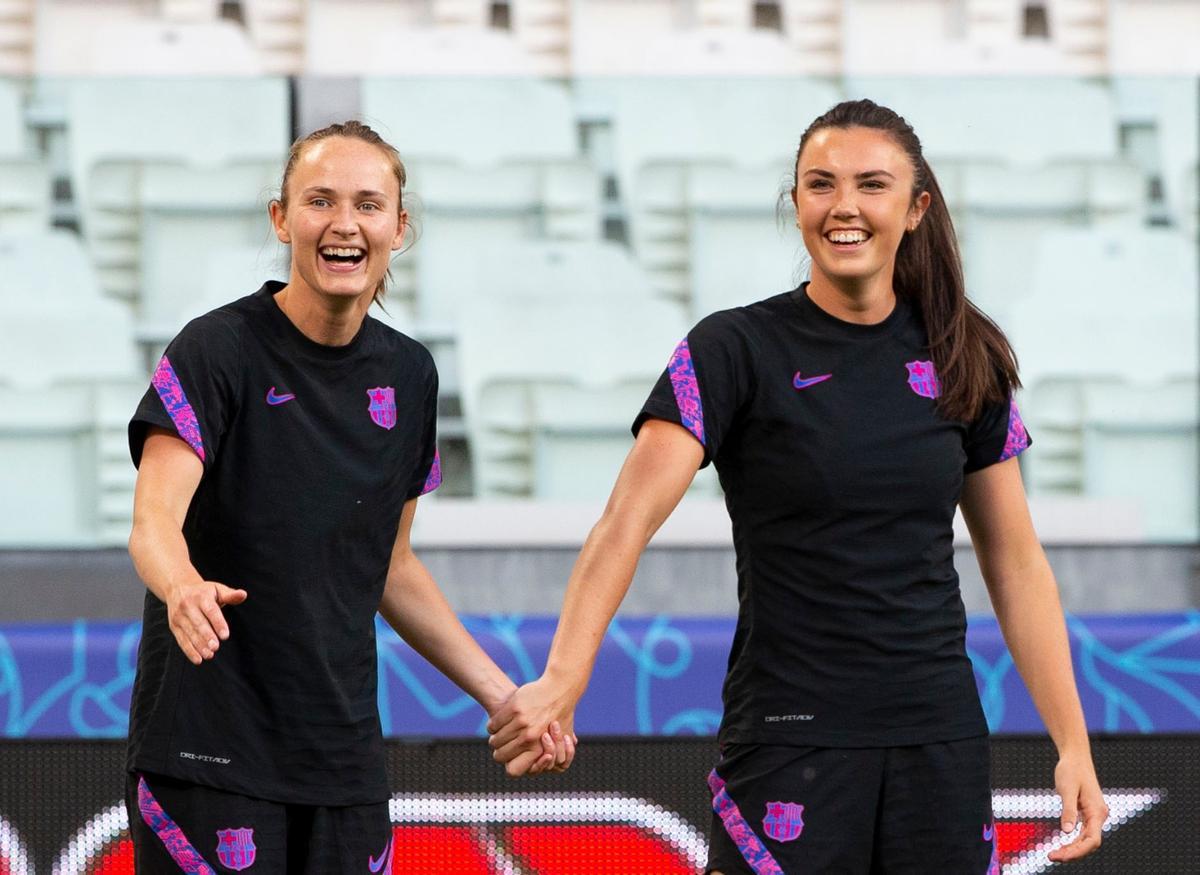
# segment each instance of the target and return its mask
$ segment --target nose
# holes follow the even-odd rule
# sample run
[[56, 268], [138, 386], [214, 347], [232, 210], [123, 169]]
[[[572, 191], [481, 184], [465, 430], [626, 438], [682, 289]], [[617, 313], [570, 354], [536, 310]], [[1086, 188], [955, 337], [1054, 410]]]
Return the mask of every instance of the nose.
[[837, 218], [847, 218], [856, 216], [858, 212], [856, 195], [857, 195], [856, 187], [852, 185], [839, 187], [838, 196], [832, 210], [832, 215]]
[[344, 203], [339, 206], [335, 212], [331, 224], [331, 230], [340, 236], [351, 237], [355, 235], [358, 229], [356, 208], [353, 203]]

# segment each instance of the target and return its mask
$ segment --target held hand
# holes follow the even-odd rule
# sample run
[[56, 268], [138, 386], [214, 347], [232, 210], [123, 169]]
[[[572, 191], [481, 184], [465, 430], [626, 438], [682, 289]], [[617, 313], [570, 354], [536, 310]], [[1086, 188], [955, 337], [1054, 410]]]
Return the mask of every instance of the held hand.
[[193, 664], [200, 665], [204, 659], [213, 659], [219, 647], [219, 642], [229, 638], [229, 628], [221, 610], [222, 606], [242, 604], [249, 594], [243, 589], [234, 589], [217, 582], [204, 581], [200, 583], [180, 585], [173, 590], [167, 605], [169, 626], [183, 652]]
[[1078, 836], [1070, 843], [1050, 853], [1048, 858], [1055, 862], [1064, 862], [1079, 859], [1089, 854], [1101, 845], [1102, 828], [1108, 816], [1108, 810], [1090, 756], [1085, 754], [1081, 757], [1062, 756], [1055, 770], [1055, 782], [1056, 790], [1062, 799], [1061, 829], [1067, 833], [1073, 832], [1081, 819], [1083, 824]]
[[[550, 682], [544, 677], [522, 687], [494, 713], [488, 723], [489, 741], [495, 760], [504, 764], [508, 776], [513, 777], [550, 770], [565, 771], [573, 761], [578, 740], [573, 731], [574, 701], [552, 689]], [[554, 742], [555, 757], [551, 763], [545, 755], [547, 739]]]

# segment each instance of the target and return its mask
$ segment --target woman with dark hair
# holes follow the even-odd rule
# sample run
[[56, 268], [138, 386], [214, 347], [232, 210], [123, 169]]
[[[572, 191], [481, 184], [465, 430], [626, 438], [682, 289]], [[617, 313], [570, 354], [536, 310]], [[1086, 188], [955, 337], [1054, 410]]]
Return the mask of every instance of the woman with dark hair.
[[709, 873], [999, 873], [991, 809], [987, 728], [965, 646], [965, 614], [953, 565], [952, 520], [961, 505], [1007, 643], [1060, 754], [1054, 780], [1063, 802], [1062, 829], [1082, 834], [1051, 858], [1076, 859], [1097, 848], [1107, 812], [1092, 761], [1055, 582], [1032, 527], [1016, 458], [1031, 443], [1012, 399], [1018, 383], [1015, 357], [1002, 332], [968, 301], [950, 215], [912, 128], [889, 109], [864, 100], [841, 103], [812, 123], [799, 142], [792, 192], [796, 221], [811, 259], [811, 280], [792, 291], [705, 318], [681, 342], [634, 424], [635, 441], [606, 507], [574, 567], [545, 673], [503, 705], [488, 724], [495, 757], [518, 774], [535, 755], [524, 750], [555, 719], [569, 730], [604, 631], [626, 591], [643, 548], [683, 495], [698, 468], [715, 463], [730, 513], [737, 559], [739, 614], [725, 681], [720, 760], [709, 777], [713, 807]]
[[[435, 441], [437, 373], [423, 346], [366, 315], [384, 290], [390, 256], [402, 245], [408, 223], [402, 200], [405, 172], [396, 150], [358, 121], [318, 130], [293, 145], [270, 215], [274, 231], [291, 253], [290, 276], [190, 322], [169, 345], [129, 426], [130, 447], [138, 472], [130, 553], [148, 592], [131, 709], [126, 799], [138, 873], [198, 873], [247, 869], [284, 875], [391, 871], [394, 853], [377, 697], [376, 611], [422, 655], [493, 714], [516, 687], [469, 635], [412, 549], [410, 534], [418, 499], [442, 480]], [[573, 740], [545, 736], [531, 746], [531, 771], [569, 766]]]

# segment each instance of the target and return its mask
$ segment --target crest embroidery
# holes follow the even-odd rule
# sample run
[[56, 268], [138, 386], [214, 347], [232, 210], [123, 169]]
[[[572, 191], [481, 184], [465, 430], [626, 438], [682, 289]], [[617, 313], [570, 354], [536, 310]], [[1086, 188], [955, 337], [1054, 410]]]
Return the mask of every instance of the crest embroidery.
[[373, 422], [383, 428], [389, 430], [395, 426], [397, 418], [393, 387], [377, 387], [366, 391], [370, 400], [368, 411]]

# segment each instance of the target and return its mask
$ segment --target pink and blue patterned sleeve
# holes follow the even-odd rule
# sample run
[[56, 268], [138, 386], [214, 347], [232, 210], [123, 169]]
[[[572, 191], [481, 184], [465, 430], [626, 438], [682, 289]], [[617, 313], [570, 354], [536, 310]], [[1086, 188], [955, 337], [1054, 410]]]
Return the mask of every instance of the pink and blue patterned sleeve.
[[1003, 461], [1017, 456], [1028, 448], [1031, 442], [1028, 432], [1025, 427], [1015, 400], [1010, 400], [1008, 423], [1005, 444], [998, 461]]

